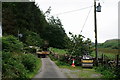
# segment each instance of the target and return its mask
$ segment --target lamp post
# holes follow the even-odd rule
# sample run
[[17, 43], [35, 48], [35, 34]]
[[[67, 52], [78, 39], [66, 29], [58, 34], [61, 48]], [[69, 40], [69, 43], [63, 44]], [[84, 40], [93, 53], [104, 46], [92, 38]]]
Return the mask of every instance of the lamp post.
[[[98, 65], [98, 53], [97, 40], [97, 21], [96, 12], [101, 12], [101, 6], [99, 2], [97, 7], [96, 6], [96, 0], [94, 0], [94, 20], [95, 32], [95, 54], [96, 58], [95, 56], [96, 60], [96, 65]], [[97, 10], [95, 9], [97, 8]]]

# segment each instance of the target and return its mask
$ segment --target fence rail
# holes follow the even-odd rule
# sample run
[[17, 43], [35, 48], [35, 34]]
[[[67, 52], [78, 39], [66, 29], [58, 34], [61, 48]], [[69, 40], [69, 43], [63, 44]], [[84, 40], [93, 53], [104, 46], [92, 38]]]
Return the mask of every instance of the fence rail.
[[[101, 57], [98, 58], [98, 66], [101, 65], [106, 65], [110, 67], [116, 67], [120, 66], [120, 56], [117, 54], [115, 58], [112, 60], [108, 58], [108, 57], [103, 54], [102, 53]], [[74, 58], [76, 63], [76, 65], [81, 65], [81, 62], [82, 56], [73, 56], [66, 54], [62, 55], [61, 53], [61, 55], [54, 52], [50, 51], [50, 53], [54, 58], [65, 62], [68, 63], [72, 62], [73, 57]], [[93, 56], [94, 63], [95, 65], [96, 60]]]

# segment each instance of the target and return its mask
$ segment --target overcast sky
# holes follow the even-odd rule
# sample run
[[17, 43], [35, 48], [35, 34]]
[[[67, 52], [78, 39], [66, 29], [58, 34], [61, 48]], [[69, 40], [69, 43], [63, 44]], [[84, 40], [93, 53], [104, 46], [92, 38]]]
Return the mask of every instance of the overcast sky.
[[[72, 32], [74, 34], [80, 34], [80, 33], [87, 38], [90, 38], [94, 43], [94, 12], [94, 8], [89, 6], [93, 6], [94, 0], [35, 0], [35, 2], [39, 5], [40, 9], [44, 12], [51, 6], [52, 12], [51, 10], [51, 15], [55, 16], [60, 18], [64, 28], [67, 34], [70, 32]], [[98, 4], [98, 2], [100, 2], [102, 7], [102, 12], [97, 13], [97, 18], [98, 42], [101, 43], [109, 39], [119, 38], [118, 37], [118, 3], [120, 0], [96, 0]], [[88, 18], [85, 24], [85, 21], [88, 15], [88, 17]], [[0, 34], [2, 34], [2, 31], [0, 31]], [[69, 12], [69, 11], [73, 11], [74, 12]], [[67, 12], [69, 13], [64, 13]], [[88, 14], [89, 12], [89, 17]], [[84, 29], [83, 26], [84, 24]], [[83, 30], [81, 29], [83, 28]], [[82, 33], [81, 31], [82, 30]]]
[[[51, 10], [51, 15], [55, 16], [56, 17], [58, 16], [60, 18], [64, 28], [67, 34], [70, 32], [74, 33], [75, 34], [80, 34], [81, 31], [84, 24], [85, 24], [85, 25], [81, 34], [87, 38], [89, 38], [94, 42], [94, 11], [94, 7], [91, 8], [90, 6], [93, 6], [94, 0], [35, 0], [35, 2], [39, 5], [40, 9], [44, 12], [51, 6], [52, 12]], [[97, 0], [97, 3], [100, 2], [102, 7], [102, 12], [98, 13], [97, 11], [97, 19], [98, 41], [100, 43], [105, 41], [109, 39], [119, 38], [118, 37], [118, 1], [120, 1], [120, 0]], [[91, 12], [90, 13], [86, 22], [86, 24], [85, 23], [86, 18], [89, 12]], [[64, 13], [65, 12], [69, 12], [67, 11], [72, 11], [74, 12]], [[78, 10], [77, 12], [73, 10]], [[82, 9], [85, 8], [87, 8], [86, 9]], [[88, 8], [85, 7], [90, 7]], [[59, 14], [60, 13], [62, 14]], [[57, 14], [59, 15], [56, 15]]]

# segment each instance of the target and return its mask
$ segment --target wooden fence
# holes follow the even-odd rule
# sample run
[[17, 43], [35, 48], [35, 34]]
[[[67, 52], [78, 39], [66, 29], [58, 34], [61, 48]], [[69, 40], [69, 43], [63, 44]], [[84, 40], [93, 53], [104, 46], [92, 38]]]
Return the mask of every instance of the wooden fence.
[[[103, 54], [102, 54], [100, 58], [99, 56], [97, 63], [98, 61], [98, 66], [101, 65], [105, 65], [111, 67], [116, 67], [120, 66], [120, 55], [116, 55], [115, 59], [111, 60], [106, 56]], [[81, 65], [81, 62], [82, 56], [72, 56], [67, 54], [61, 55], [58, 54], [53, 52], [50, 52], [50, 56], [51, 54], [54, 58], [55, 59], [66, 62], [66, 63], [70, 64], [71, 63], [73, 58], [75, 59], [76, 65]], [[94, 62], [95, 65], [96, 60], [97, 59], [93, 58]]]

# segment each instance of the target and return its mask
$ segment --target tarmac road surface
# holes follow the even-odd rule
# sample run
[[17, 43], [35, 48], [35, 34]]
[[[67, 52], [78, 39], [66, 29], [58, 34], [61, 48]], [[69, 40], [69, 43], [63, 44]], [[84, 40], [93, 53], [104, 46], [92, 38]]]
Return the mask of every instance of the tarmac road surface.
[[50, 58], [41, 58], [42, 62], [42, 66], [38, 73], [34, 78], [68, 78], [63, 74], [65, 73], [62, 73], [56, 64], [52, 61], [51, 60]]

